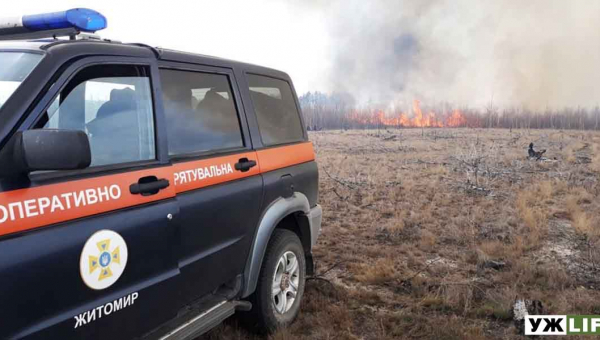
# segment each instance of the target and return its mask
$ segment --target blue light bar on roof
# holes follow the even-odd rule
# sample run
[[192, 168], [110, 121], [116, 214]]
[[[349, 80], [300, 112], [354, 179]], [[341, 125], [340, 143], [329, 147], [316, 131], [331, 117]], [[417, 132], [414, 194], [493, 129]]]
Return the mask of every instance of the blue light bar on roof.
[[27, 15], [22, 17], [22, 26], [33, 31], [51, 30], [67, 28], [73, 28], [85, 32], [93, 32], [107, 28], [107, 20], [103, 15], [93, 10], [82, 8], [78, 8], [65, 11], [52, 13], [32, 15]]
[[65, 34], [69, 35], [76, 34], [80, 32], [93, 32], [107, 28], [107, 20], [103, 15], [90, 9], [79, 8], [60, 12], [32, 15], [17, 17], [0, 19], [0, 40], [7, 39], [18, 38], [27, 39], [34, 36], [46, 36], [50, 37], [56, 34], [64, 36]]

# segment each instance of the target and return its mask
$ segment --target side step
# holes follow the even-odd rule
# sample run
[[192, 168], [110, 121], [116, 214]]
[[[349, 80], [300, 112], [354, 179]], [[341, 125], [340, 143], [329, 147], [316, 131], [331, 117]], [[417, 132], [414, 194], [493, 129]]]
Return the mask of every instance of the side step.
[[194, 339], [218, 325], [226, 319], [234, 314], [236, 310], [251, 310], [251, 303], [244, 301], [222, 301], [211, 308], [188, 320], [176, 328], [161, 337], [160, 340], [181, 340]]

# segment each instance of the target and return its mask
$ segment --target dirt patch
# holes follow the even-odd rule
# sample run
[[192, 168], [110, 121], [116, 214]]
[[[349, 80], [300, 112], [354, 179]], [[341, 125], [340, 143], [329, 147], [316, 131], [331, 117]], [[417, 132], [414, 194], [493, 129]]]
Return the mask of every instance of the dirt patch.
[[578, 237], [575, 230], [572, 226], [571, 222], [567, 220], [551, 220], [548, 224], [548, 238], [539, 250], [533, 253], [532, 256], [538, 263], [550, 263], [552, 264], [559, 263], [569, 270], [573, 274], [579, 267], [578, 265], [581, 261], [580, 251], [578, 249], [580, 242], [580, 237]]

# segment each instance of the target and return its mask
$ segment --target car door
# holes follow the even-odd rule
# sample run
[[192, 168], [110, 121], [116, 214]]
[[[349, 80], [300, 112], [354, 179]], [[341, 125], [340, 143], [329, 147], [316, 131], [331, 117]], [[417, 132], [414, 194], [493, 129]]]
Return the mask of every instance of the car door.
[[175, 187], [171, 181], [172, 169], [164, 153], [160, 118], [156, 114], [152, 83], [157, 70], [153, 60], [126, 58], [90, 57], [79, 61], [69, 67], [52, 86], [52, 90], [41, 99], [20, 129], [73, 129], [85, 131], [89, 138], [93, 161], [89, 168], [79, 171], [34, 173], [24, 180], [0, 179], [0, 210], [3, 215], [0, 226], [0, 285], [0, 338], [81, 339], [119, 339], [139, 336], [175, 316], [180, 304], [172, 294], [174, 278], [179, 273], [173, 247], [176, 242], [176, 229], [173, 221], [177, 219], [178, 207], [175, 195]]
[[178, 227], [180, 244], [178, 248], [178, 263], [181, 271], [182, 295], [188, 301], [210, 293], [222, 285], [241, 277], [251, 245], [252, 236], [257, 223], [263, 185], [256, 154], [252, 149], [246, 120], [239, 99], [238, 91], [231, 69], [163, 62], [160, 71], [168, 141], [169, 156], [173, 163], [174, 173], [173, 182], [180, 208]]

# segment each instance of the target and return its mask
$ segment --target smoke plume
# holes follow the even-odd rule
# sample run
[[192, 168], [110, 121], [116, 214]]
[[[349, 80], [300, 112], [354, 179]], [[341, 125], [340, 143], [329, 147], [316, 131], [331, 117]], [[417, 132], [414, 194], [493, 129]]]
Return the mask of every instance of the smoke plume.
[[460, 106], [481, 107], [493, 102], [496, 107], [524, 107], [532, 109], [557, 108], [568, 106], [594, 107], [600, 103], [600, 0], [531, 0], [527, 1], [435, 0], [358, 0], [304, 1], [293, 4], [325, 15], [332, 54], [327, 82], [329, 91], [350, 92], [360, 103], [411, 105], [413, 99], [432, 104], [446, 102]]

